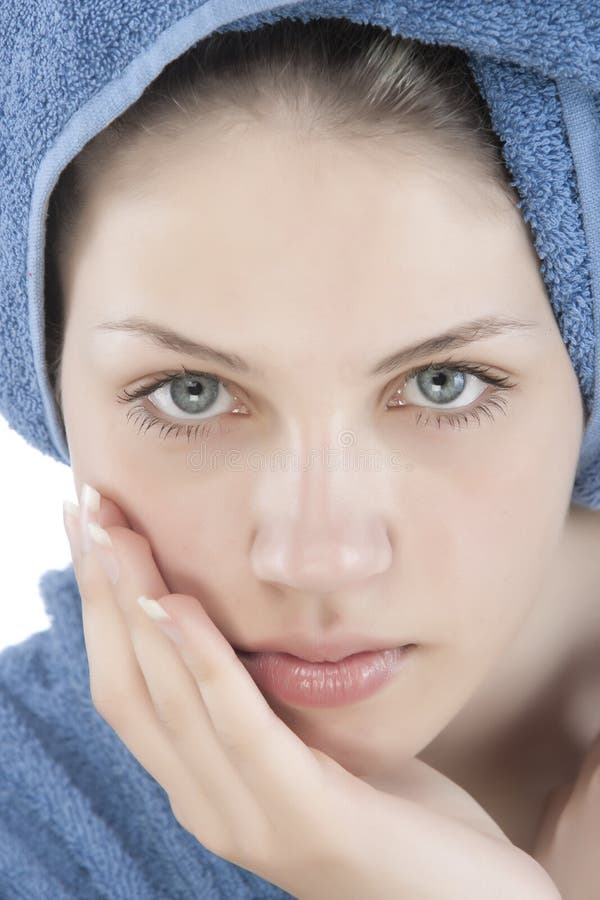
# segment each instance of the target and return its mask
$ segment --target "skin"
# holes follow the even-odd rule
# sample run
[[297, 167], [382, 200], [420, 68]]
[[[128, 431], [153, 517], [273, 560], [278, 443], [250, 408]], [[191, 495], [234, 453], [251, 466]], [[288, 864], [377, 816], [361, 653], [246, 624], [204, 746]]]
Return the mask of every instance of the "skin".
[[[590, 670], [577, 668], [584, 647], [598, 644], [600, 625], [593, 606], [600, 573], [590, 548], [600, 532], [599, 515], [569, 503], [585, 422], [578, 381], [552, 312], [528, 231], [517, 209], [474, 174], [473, 163], [423, 145], [418, 156], [408, 144], [306, 140], [274, 121], [237, 130], [196, 129], [167, 144], [145, 139], [126, 160], [99, 179], [86, 207], [63, 277], [67, 302], [61, 382], [63, 412], [77, 493], [86, 481], [121, 508], [132, 527], [147, 538], [168, 590], [203, 597], [204, 610], [229, 642], [238, 648], [297, 631], [315, 639], [349, 631], [418, 646], [410, 662], [384, 689], [362, 703], [335, 708], [302, 708], [268, 699], [270, 706], [297, 735], [369, 783], [392, 790], [401, 761], [418, 755], [473, 793], [511, 838], [524, 848], [544, 795], [586, 750], [600, 725], [579, 702], [591, 682]], [[502, 392], [506, 402], [460, 428], [436, 421], [434, 399], [405, 384], [406, 407], [390, 408], [409, 366], [373, 379], [364, 374], [383, 356], [470, 319], [500, 314], [534, 322], [535, 327], [481, 340], [454, 353], [430, 354], [410, 366], [455, 359], [486, 366], [516, 386]], [[117, 396], [182, 365], [225, 382], [215, 429], [205, 440], [142, 431]], [[99, 322], [143, 315], [188, 336], [237, 354], [264, 370], [264, 377], [245, 375], [124, 333], [97, 330]], [[306, 461], [316, 448], [338, 448], [341, 432], [352, 433], [351, 453], [399, 459], [402, 465], [271, 465], [276, 450]], [[526, 791], [538, 763], [526, 757], [522, 726], [533, 714], [532, 747], [553, 739], [534, 790]], [[467, 376], [468, 410], [495, 389], [474, 376]], [[163, 390], [162, 408], [153, 411], [167, 422], [196, 423], [200, 415], [168, 414]], [[211, 466], [196, 463], [203, 443]]]
[[[427, 900], [481, 900], [481, 884], [493, 884], [496, 900], [512, 900], [516, 896], [536, 900], [560, 900], [556, 884], [543, 865], [513, 845], [475, 800], [441, 773], [414, 757], [403, 763], [404, 786], [399, 795], [379, 790], [353, 775], [326, 754], [307, 746], [273, 711], [229, 643], [206, 614], [200, 597], [170, 593], [158, 569], [147, 539], [133, 530], [115, 503], [84, 484], [79, 506], [64, 513], [82, 605], [82, 621], [90, 672], [90, 692], [94, 707], [167, 794], [174, 817], [205, 849], [282, 887], [300, 900], [417, 898]], [[568, 892], [569, 900], [588, 900], [588, 896]], [[159, 605], [147, 597], [160, 597]]]

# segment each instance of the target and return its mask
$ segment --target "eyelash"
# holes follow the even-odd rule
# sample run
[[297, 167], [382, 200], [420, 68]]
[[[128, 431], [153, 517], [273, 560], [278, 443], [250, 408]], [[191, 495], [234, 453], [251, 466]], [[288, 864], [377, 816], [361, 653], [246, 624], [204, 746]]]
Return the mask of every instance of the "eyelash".
[[[516, 386], [507, 376], [492, 375], [487, 367], [462, 361], [448, 359], [441, 362], [434, 362], [411, 369], [404, 376], [403, 386], [421, 372], [431, 369], [440, 369], [447, 368], [476, 376], [496, 388], [486, 399], [472, 410], [456, 414], [434, 413], [439, 428], [443, 419], [453, 427], [461, 428], [468, 425], [467, 418], [472, 417], [480, 424], [479, 416], [484, 413], [492, 422], [495, 418], [490, 407], [494, 406], [506, 414], [501, 405], [507, 402], [504, 392]], [[165, 439], [174, 431], [174, 436], [178, 437], [183, 430], [187, 431], [188, 442], [192, 432], [196, 440], [200, 431], [202, 438], [207, 438], [216, 428], [222, 431], [223, 426], [201, 421], [197, 425], [170, 423], [161, 417], [150, 413], [142, 404], [134, 407], [127, 413], [127, 420], [137, 412], [141, 415], [142, 419], [138, 434], [145, 425], [145, 433], [156, 425], [162, 426], [159, 437], [163, 438], [163, 432], [166, 428]], [[209, 375], [228, 389], [229, 382], [205, 372], [193, 372], [182, 366], [178, 369], [163, 373], [152, 382], [133, 391], [123, 390], [116, 400], [130, 405], [137, 399], [147, 396], [178, 377], [197, 377], [201, 375]], [[423, 413], [420, 409], [415, 424], [419, 425]], [[425, 407], [425, 411], [433, 411], [433, 408]], [[427, 417], [425, 425], [430, 421]]]

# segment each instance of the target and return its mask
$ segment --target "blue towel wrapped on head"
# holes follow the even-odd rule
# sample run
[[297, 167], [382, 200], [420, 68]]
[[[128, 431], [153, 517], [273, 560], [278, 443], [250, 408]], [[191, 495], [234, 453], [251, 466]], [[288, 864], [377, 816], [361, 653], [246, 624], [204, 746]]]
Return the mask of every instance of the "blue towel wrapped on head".
[[[165, 66], [210, 32], [253, 28], [283, 18], [343, 17], [361, 23], [369, 22], [430, 44], [451, 44], [466, 51], [519, 194], [522, 212], [532, 231], [548, 295], [580, 385], [587, 416], [572, 498], [577, 504], [600, 510], [600, 42], [600, 18], [595, 4], [533, 0], [515, 4], [509, 0], [405, 0], [401, 2], [299, 2], [280, 5], [251, 0], [193, 3], [182, 0], [166, 3], [66, 0], [62, 3], [0, 0], [0, 410], [12, 428], [43, 453], [69, 465], [69, 453], [45, 363], [44, 265], [48, 201], [61, 172], [87, 142], [134, 102]], [[173, 817], [166, 794], [122, 744], [92, 706], [77, 582], [72, 567], [43, 574], [40, 586], [52, 627], [0, 655], [0, 898], [64, 900], [104, 898], [263, 898], [288, 896], [283, 890], [206, 851]]]

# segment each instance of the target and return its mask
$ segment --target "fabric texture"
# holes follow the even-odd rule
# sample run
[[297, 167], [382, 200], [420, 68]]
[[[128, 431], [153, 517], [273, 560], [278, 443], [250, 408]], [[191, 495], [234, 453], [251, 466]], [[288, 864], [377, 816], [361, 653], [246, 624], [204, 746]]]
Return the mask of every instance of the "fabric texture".
[[89, 691], [89, 668], [85, 647], [78, 587], [72, 564], [63, 570], [50, 570], [41, 577], [40, 588], [52, 627], [0, 653], [0, 900], [205, 900], [287, 898], [291, 895], [254, 874], [210, 852], [177, 822], [171, 811], [168, 795], [143, 767], [94, 708]]
[[[588, 418], [571, 497], [578, 504], [600, 510], [600, 19], [596, 2], [548, 0], [409, 0], [298, 2], [280, 5], [253, 0], [215, 0], [211, 2], [127, 0], [0, 0], [0, 411], [12, 427], [41, 452], [69, 465], [69, 453], [45, 367], [44, 326], [45, 224], [49, 198], [61, 172], [87, 141], [130, 106], [166, 65], [210, 32], [254, 28], [281, 18], [343, 17], [361, 23], [369, 22], [430, 44], [452, 44], [467, 51], [472, 70], [490, 110], [526, 221], [530, 224], [552, 308], [580, 385]], [[77, 583], [71, 566], [44, 573], [39, 584], [52, 627], [0, 653], [0, 900], [127, 898], [265, 898], [290, 896], [277, 887], [205, 850], [174, 818], [166, 794], [114, 734], [92, 705]]]

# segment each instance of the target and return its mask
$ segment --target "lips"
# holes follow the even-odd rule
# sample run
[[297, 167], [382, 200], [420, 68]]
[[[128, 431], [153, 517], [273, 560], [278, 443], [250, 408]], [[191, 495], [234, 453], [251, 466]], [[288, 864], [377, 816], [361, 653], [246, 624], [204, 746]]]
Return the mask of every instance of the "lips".
[[412, 642], [399, 639], [391, 641], [387, 638], [352, 635], [346, 635], [331, 639], [318, 641], [311, 640], [303, 636], [286, 636], [279, 639], [267, 640], [251, 646], [239, 646], [235, 648], [240, 653], [259, 653], [268, 652], [289, 654], [307, 662], [336, 662], [358, 653], [386, 650], [408, 645]]
[[239, 658], [258, 687], [263, 693], [284, 703], [305, 707], [335, 707], [364, 701], [376, 693], [398, 675], [406, 662], [414, 656], [414, 644], [376, 652], [357, 653], [337, 662], [313, 663], [285, 653], [258, 652], [254, 653], [240, 653]]

